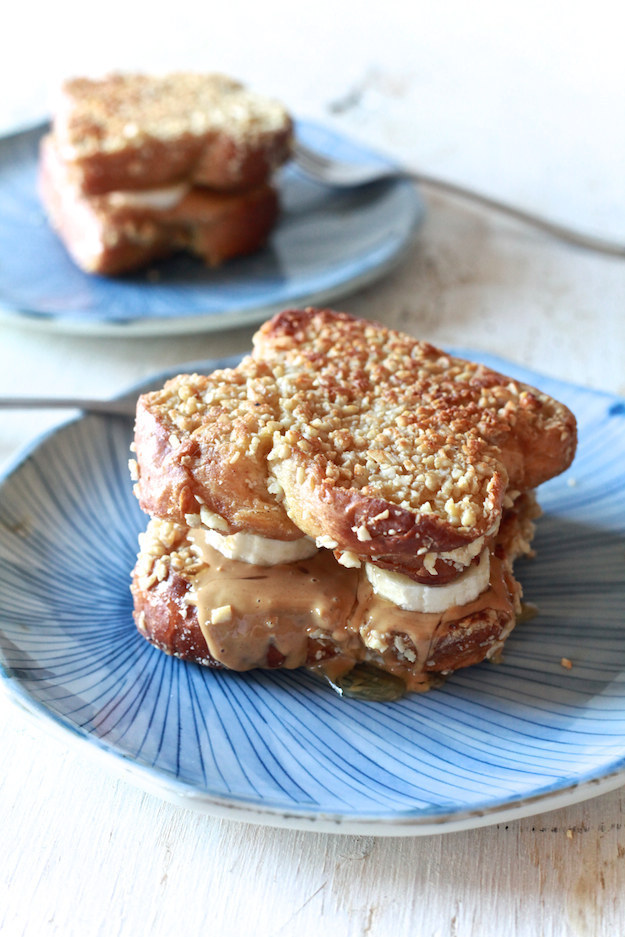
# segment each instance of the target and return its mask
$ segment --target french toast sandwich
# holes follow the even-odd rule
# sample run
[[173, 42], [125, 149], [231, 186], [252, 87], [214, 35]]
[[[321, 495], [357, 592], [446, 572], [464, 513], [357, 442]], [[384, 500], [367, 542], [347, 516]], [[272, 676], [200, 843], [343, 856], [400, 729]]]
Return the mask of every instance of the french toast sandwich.
[[50, 132], [41, 142], [40, 195], [51, 223], [77, 264], [90, 273], [116, 276], [183, 249], [199, 257], [209, 266], [216, 266], [233, 257], [254, 252], [264, 245], [279, 216], [279, 200], [272, 174], [289, 158], [293, 131], [291, 118], [279, 102], [254, 93], [227, 76], [178, 73], [159, 77], [140, 74], [113, 74], [101, 79], [76, 78], [64, 83]]
[[236, 80], [224, 75], [179, 72], [161, 76], [134, 73], [109, 75], [99, 79], [75, 78], [64, 82], [55, 110], [52, 131], [62, 157], [69, 167], [79, 189], [83, 194], [96, 195], [108, 192], [165, 187], [183, 181], [217, 190], [242, 191], [263, 183], [289, 157], [293, 130], [291, 118], [279, 102], [249, 90]]
[[231, 668], [315, 666], [338, 674], [363, 661], [402, 678], [408, 689], [427, 689], [434, 677], [497, 655], [521, 611], [521, 589], [512, 572], [517, 557], [530, 554], [537, 506], [533, 488], [567, 468], [576, 452], [576, 420], [567, 408], [540, 391], [385, 327], [329, 310], [309, 309], [278, 314], [256, 333], [253, 352], [236, 368], [207, 375], [181, 375], [138, 401], [135, 436], [137, 497], [152, 519], [144, 536], [133, 582], [137, 625], [155, 645], [183, 657]]

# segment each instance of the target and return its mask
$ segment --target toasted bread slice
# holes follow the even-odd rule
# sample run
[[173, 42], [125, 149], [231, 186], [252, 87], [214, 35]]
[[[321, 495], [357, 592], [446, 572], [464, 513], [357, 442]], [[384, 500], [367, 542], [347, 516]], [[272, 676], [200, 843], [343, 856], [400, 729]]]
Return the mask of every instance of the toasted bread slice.
[[[349, 424], [348, 408], [356, 406], [362, 423], [390, 425], [392, 435], [400, 436], [404, 423], [417, 433], [421, 424], [430, 432], [435, 425], [457, 442], [472, 426], [487, 443], [497, 448], [511, 488], [522, 491], [534, 488], [568, 468], [576, 448], [576, 420], [567, 407], [544, 393], [482, 365], [453, 357], [430, 344], [345, 313], [311, 308], [280, 313], [264, 324], [254, 337], [254, 356], [265, 361], [280, 377], [282, 397], [300, 382], [301, 375], [319, 367], [322, 377], [315, 385], [314, 395], [318, 399], [329, 391], [339, 400], [334, 409]], [[308, 387], [302, 397], [310, 395]]]
[[277, 193], [271, 186], [264, 184], [240, 193], [213, 192], [207, 189], [181, 187], [151, 191], [138, 198], [119, 192], [87, 197], [78, 190], [68, 166], [61, 158], [53, 137], [49, 135], [42, 141], [39, 182], [41, 198], [51, 223], [65, 244], [74, 261], [87, 272], [108, 275], [116, 275], [136, 269], [153, 260], [184, 250], [198, 256], [209, 266], [217, 266], [229, 259], [256, 251], [264, 244], [276, 222], [279, 208]]
[[209, 375], [181, 375], [167, 382], [162, 390], [141, 396], [138, 401], [135, 428], [135, 448], [138, 467], [138, 478], [135, 490], [142, 508], [151, 515], [186, 525], [190, 516], [202, 514], [208, 524], [211, 516], [218, 528], [228, 532], [249, 532], [267, 538], [290, 540], [303, 536], [274, 496], [267, 458], [280, 427], [275, 418], [278, 409], [277, 390], [272, 373], [263, 362], [248, 357], [237, 368], [217, 371]]
[[292, 121], [281, 103], [248, 90], [238, 82], [223, 75], [175, 73], [167, 76], [152, 76], [141, 74], [113, 74], [100, 79], [77, 78], [65, 82], [54, 117], [53, 129], [63, 160], [70, 166], [76, 186], [85, 194], [94, 195], [119, 190], [145, 189], [166, 186], [181, 180], [219, 190], [241, 190], [261, 185], [290, 156]]
[[[249, 503], [245, 518], [234, 514], [244, 484], [254, 491], [260, 478], [263, 492], [298, 530], [333, 549], [341, 562], [356, 565], [365, 562], [409, 577], [416, 582], [442, 585], [460, 577], [497, 535], [505, 502], [567, 468], [574, 454], [576, 437], [575, 419], [568, 409], [548, 396], [479, 365], [453, 358], [428, 344], [339, 312], [312, 309], [279, 314], [262, 327], [254, 339], [254, 355], [220, 382], [221, 410], [214, 410], [212, 389], [193, 388], [195, 421], [189, 434], [181, 421], [183, 447], [193, 448], [193, 458], [185, 462], [185, 491], [226, 520], [229, 529], [261, 533], [262, 516], [277, 518], [265, 505]], [[175, 399], [168, 399], [166, 417], [158, 396], [148, 395], [140, 401], [137, 422], [138, 493], [147, 511], [185, 524], [177, 490], [167, 491], [168, 466], [179, 460], [166, 440], [181, 410]], [[223, 411], [227, 410], [251, 434], [245, 445], [248, 452], [255, 436], [259, 441], [254, 463], [232, 461], [230, 450], [214, 445]], [[246, 385], [262, 368], [263, 424], [255, 423]], [[153, 470], [152, 436], [160, 438], [159, 470]], [[281, 537], [276, 527], [267, 536]]]
[[401, 677], [409, 690], [427, 690], [435, 677], [498, 655], [519, 614], [521, 590], [512, 573], [514, 559], [529, 552], [536, 506], [532, 496], [518, 499], [514, 510], [508, 510], [491, 554], [489, 585], [475, 601], [434, 614], [408, 612], [375, 595], [362, 569], [342, 568], [327, 549], [304, 561], [267, 567], [225, 559], [187, 528], [168, 521], [152, 520], [143, 536], [132, 583], [137, 628], [152, 643], [169, 654], [204, 665], [235, 670], [310, 667], [337, 676], [363, 661]]
[[340, 552], [348, 551], [385, 568], [399, 570], [423, 582], [433, 574], [440, 582], [466, 563], [463, 551], [471, 544], [496, 533], [506, 493], [531, 489], [567, 468], [576, 452], [576, 420], [567, 407], [537, 390], [480, 365], [452, 357], [430, 345], [381, 326], [328, 310], [283, 312], [264, 325], [254, 338], [254, 355], [273, 369], [278, 387], [286, 446], [271, 453], [272, 471], [283, 490], [283, 506], [298, 527], [308, 535], [330, 537]]

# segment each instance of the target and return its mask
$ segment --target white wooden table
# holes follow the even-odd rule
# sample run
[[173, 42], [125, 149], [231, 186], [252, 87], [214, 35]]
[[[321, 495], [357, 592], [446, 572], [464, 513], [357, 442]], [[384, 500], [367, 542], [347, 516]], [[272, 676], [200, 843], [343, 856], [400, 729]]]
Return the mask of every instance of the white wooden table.
[[[2, 698], [0, 705], [0, 932], [4, 935], [243, 935], [390, 935], [595, 937], [625, 934], [625, 839], [623, 790], [534, 818], [461, 833], [399, 839], [305, 833], [216, 819], [172, 806], [131, 786], [47, 735]], [[370, 18], [361, 4], [324, 2], [297, 8], [277, 2], [250, 7], [236, 0], [219, 12], [185, 2], [160, 23], [143, 4], [111, 3], [99, 29], [68, 25], [80, 5], [62, 0], [38, 12], [37, 31], [30, 30], [29, 9], [11, 11], [0, 74], [0, 130], [45, 112], [45, 84], [66, 72], [124, 67], [223, 69], [284, 100], [295, 113], [319, 119], [428, 171], [474, 186], [599, 233], [625, 236], [625, 126], [622, 103], [625, 76], [619, 31], [609, 3], [525, 4], [507, 13], [501, 4], [451, 2], [413, 11], [392, 0]], [[625, 263], [567, 248], [450, 199], [430, 197], [427, 220], [407, 258], [393, 275], [339, 304], [350, 312], [384, 321], [433, 342], [487, 350], [554, 376], [625, 395]], [[110, 395], [163, 367], [248, 349], [252, 328], [211, 335], [127, 340], [50, 335], [3, 326], [0, 332], [0, 392]], [[60, 415], [14, 413], [0, 417], [1, 465]]]

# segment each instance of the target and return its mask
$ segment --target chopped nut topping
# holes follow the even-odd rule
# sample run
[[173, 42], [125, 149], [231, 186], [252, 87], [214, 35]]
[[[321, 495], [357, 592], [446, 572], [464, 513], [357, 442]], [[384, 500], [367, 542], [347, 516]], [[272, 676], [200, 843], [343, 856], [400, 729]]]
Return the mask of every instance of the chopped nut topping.
[[[461, 570], [480, 551], [483, 541], [497, 533], [504, 506], [513, 507], [519, 491], [534, 486], [525, 451], [528, 434], [539, 440], [551, 439], [556, 465], [549, 468], [544, 446], [531, 471], [550, 475], [562, 470], [575, 449], [575, 422], [570, 412], [551, 398], [480, 365], [448, 356], [431, 345], [371, 323], [326, 310], [282, 313], [262, 327], [254, 339], [255, 350], [236, 367], [204, 376], [184, 374], [142, 399], [172, 445], [182, 439], [181, 504], [205, 499], [203, 510], [221, 516], [226, 530], [256, 529], [255, 524], [264, 524], [269, 536], [293, 537], [297, 528], [332, 549], [362, 557], [416, 555], [424, 548], [424, 569], [440, 579], [441, 564]], [[149, 476], [139, 451], [139, 495], [154, 514], [148, 499]], [[166, 456], [174, 466], [177, 449]]]
[[167, 76], [152, 76], [136, 74], [113, 74], [99, 80], [83, 78], [72, 79], [64, 84], [66, 107], [61, 111], [64, 121], [59, 128], [72, 152], [82, 157], [101, 152], [114, 153], [125, 148], [131, 143], [138, 146], [150, 140], [167, 141], [186, 135], [200, 137], [225, 131], [236, 140], [253, 140], [288, 129], [289, 119], [284, 107], [276, 101], [249, 91], [240, 83], [226, 76], [189, 73], [175, 73]]

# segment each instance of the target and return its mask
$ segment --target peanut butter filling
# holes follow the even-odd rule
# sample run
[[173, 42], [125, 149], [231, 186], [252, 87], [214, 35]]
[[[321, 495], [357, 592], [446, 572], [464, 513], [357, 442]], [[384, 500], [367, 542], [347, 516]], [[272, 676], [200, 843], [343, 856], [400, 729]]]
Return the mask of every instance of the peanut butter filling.
[[[461, 643], [465, 619], [468, 637], [473, 622], [482, 630], [487, 622], [480, 658], [494, 655], [513, 626], [519, 607], [520, 589], [500, 559], [492, 555], [489, 586], [475, 601], [436, 614], [406, 611], [374, 593], [363, 571], [339, 566], [330, 551], [322, 550], [311, 558], [299, 562], [265, 567], [226, 558], [207, 543], [205, 539], [190, 529], [188, 537], [201, 565], [190, 579], [187, 601], [196, 606], [198, 622], [211, 656], [229, 670], [243, 671], [259, 667], [278, 666], [291, 669], [305, 666], [318, 669], [333, 679], [365, 660], [401, 677], [409, 690], [427, 690], [435, 678], [432, 669], [441, 670], [431, 656], [448, 641]], [[504, 630], [496, 626], [500, 615], [509, 623]], [[492, 635], [488, 630], [489, 616], [493, 624]]]
[[345, 664], [350, 667], [357, 652], [357, 636], [347, 626], [356, 598], [357, 572], [340, 567], [330, 552], [322, 551], [304, 561], [267, 567], [228, 559], [208, 544], [206, 540], [191, 529], [189, 536], [203, 564], [191, 581], [193, 601], [197, 608], [198, 621], [211, 656], [229, 669], [241, 671], [271, 665], [272, 660], [289, 669], [305, 666], [310, 658], [309, 638], [319, 641], [318, 656], [324, 656], [323, 646], [332, 644], [345, 654]]

